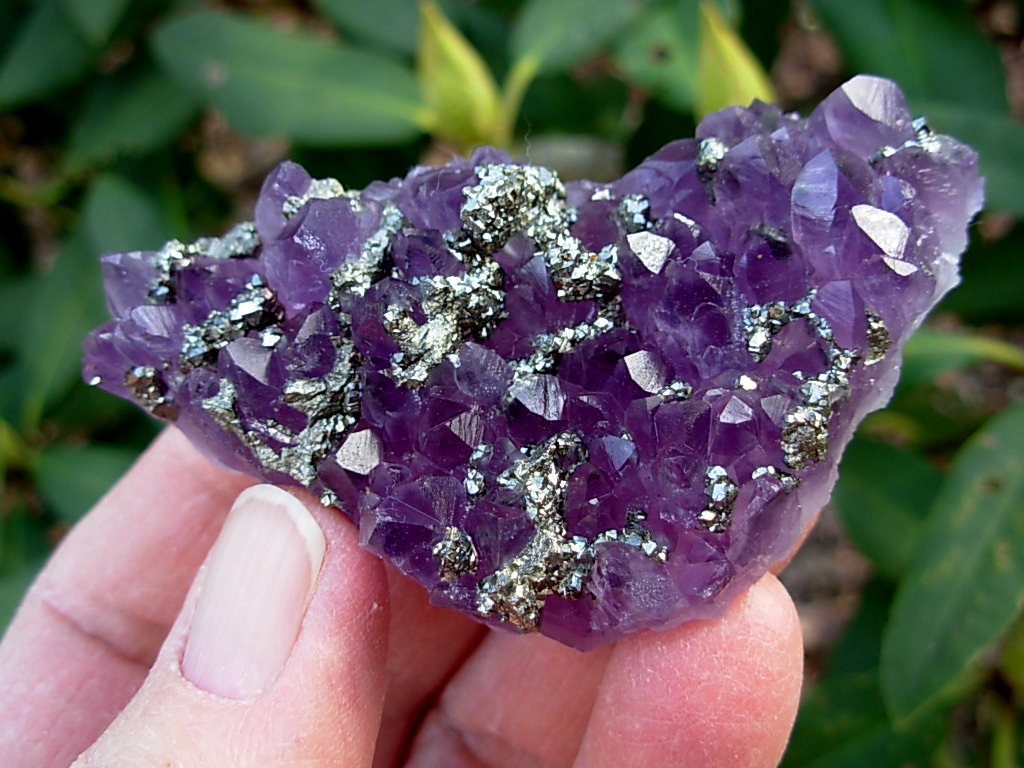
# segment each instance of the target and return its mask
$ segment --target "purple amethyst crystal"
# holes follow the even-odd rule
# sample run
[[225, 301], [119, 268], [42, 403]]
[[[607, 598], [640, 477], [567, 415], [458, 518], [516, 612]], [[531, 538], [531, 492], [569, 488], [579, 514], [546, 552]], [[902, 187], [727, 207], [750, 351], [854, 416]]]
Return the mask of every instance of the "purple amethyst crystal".
[[899, 347], [955, 281], [968, 223], [982, 203], [974, 151], [910, 118], [898, 87], [886, 80], [859, 76], [831, 94], [806, 120], [760, 103], [705, 117], [694, 139], [672, 142], [615, 183], [563, 182], [549, 169], [520, 164], [492, 148], [356, 192], [285, 162], [265, 182], [254, 217], [219, 238], [103, 257], [111, 320], [86, 340], [85, 379], [172, 421], [216, 461], [271, 482], [303, 485], [354, 518], [365, 545], [426, 586], [433, 600], [496, 626], [540, 632], [582, 649], [637, 631], [720, 614], [731, 599], [787, 554], [831, 491], [840, 454], [860, 418], [887, 401], [897, 376]]

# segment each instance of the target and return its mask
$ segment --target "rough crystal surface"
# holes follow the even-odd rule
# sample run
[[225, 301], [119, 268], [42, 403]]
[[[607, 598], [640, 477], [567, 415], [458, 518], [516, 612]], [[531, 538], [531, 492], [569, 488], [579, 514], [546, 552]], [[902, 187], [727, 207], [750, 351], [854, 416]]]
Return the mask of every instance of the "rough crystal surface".
[[974, 151], [910, 118], [898, 87], [882, 78], [858, 77], [834, 92], [806, 120], [759, 103], [706, 116], [693, 140], [675, 140], [614, 183], [571, 182], [490, 149], [356, 192], [285, 162], [266, 180], [253, 220], [219, 238], [103, 257], [111, 320], [86, 341], [85, 378], [176, 424], [216, 461], [266, 480], [305, 486], [355, 519], [365, 545], [426, 586], [433, 600], [500, 627], [539, 632], [583, 649], [638, 631], [720, 614], [734, 596], [787, 554], [832, 489], [839, 457], [858, 420], [890, 397], [901, 346], [925, 314], [954, 283], [969, 221], [982, 204]]

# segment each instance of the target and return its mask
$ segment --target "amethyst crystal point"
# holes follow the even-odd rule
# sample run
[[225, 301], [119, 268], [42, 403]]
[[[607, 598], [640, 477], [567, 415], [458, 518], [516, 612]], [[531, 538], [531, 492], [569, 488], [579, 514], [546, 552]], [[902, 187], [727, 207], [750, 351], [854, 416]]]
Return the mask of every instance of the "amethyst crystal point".
[[112, 320], [86, 341], [85, 378], [173, 422], [219, 462], [267, 480], [305, 486], [355, 518], [364, 544], [425, 585], [434, 600], [496, 626], [535, 630], [582, 649], [637, 631], [719, 614], [732, 597], [784, 557], [829, 495], [840, 454], [860, 417], [886, 401], [896, 380], [899, 347], [953, 283], [967, 225], [982, 201], [973, 151], [911, 119], [895, 84], [860, 76], [833, 93], [806, 120], [760, 103], [707, 116], [692, 140], [674, 141], [615, 183], [570, 182], [490, 149], [357, 192], [285, 162], [266, 180], [252, 224], [241, 224], [223, 237], [103, 258]]

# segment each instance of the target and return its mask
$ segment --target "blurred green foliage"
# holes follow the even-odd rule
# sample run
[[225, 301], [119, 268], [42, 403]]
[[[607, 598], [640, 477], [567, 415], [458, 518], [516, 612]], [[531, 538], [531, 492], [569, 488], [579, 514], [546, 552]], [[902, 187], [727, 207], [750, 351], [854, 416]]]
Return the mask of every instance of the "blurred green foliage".
[[870, 417], [845, 456], [833, 504], [850, 538], [873, 567], [856, 612], [805, 697], [785, 766], [1013, 766], [1021, 762], [1021, 705], [1024, 693], [1024, 379], [1024, 142], [1021, 55], [1022, 5], [1011, 0], [495, 0], [443, 0], [419, 8], [413, 0], [233, 0], [10, 0], [0, 5], [0, 328], [0, 569], [0, 627], [56, 541], [120, 475], [157, 430], [137, 409], [84, 386], [78, 379], [79, 345], [87, 330], [105, 319], [96, 256], [103, 251], [158, 247], [165, 239], [215, 233], [245, 213], [265, 172], [286, 155], [352, 186], [402, 173], [422, 158], [491, 141], [569, 169], [605, 176], [618, 173], [668, 140], [689, 134], [701, 112], [775, 92], [787, 107], [805, 109], [852, 72], [871, 71], [900, 81], [914, 111], [979, 149], [989, 202], [964, 261], [964, 281], [907, 347], [905, 375], [889, 408]]

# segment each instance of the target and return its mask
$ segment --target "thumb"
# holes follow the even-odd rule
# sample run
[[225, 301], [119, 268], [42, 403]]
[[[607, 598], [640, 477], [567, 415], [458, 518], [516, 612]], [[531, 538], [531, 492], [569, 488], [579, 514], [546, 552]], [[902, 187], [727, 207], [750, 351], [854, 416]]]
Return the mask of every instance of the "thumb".
[[191, 589], [183, 609], [140, 690], [100, 739], [75, 762], [75, 767], [159, 765], [192, 766], [370, 766], [384, 699], [388, 617], [386, 577], [379, 560], [357, 548], [355, 530], [340, 516], [275, 487], [264, 485], [247, 489], [238, 498]]

